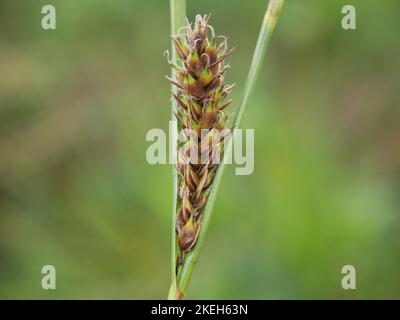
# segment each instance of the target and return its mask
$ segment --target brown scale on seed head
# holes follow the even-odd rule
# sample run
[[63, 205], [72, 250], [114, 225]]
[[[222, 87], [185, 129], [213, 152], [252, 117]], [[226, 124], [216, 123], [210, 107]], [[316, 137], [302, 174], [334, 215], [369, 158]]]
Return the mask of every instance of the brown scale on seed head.
[[[212, 156], [223, 151], [223, 137], [217, 139], [218, 144], [211, 144], [214, 134], [222, 132], [230, 115], [226, 110], [231, 101], [225, 99], [234, 86], [224, 84], [224, 73], [229, 66], [224, 64], [225, 59], [234, 49], [228, 50], [226, 37], [218, 46], [213, 28], [208, 24], [209, 16], [203, 16], [197, 15], [193, 26], [187, 21], [186, 26], [182, 28], [184, 32], [173, 37], [173, 42], [180, 61], [180, 67], [171, 62], [171, 66], [176, 70], [176, 79], [167, 79], [178, 88], [173, 95], [176, 102], [176, 109], [174, 110], [180, 129], [192, 129], [196, 134], [198, 152], [196, 156], [191, 155], [187, 144], [193, 141], [191, 136], [187, 134], [187, 141], [178, 143], [178, 160], [176, 168], [179, 174], [178, 184], [179, 194], [176, 221], [176, 231], [178, 236], [179, 254], [177, 265], [183, 264], [184, 254], [190, 251], [196, 243], [201, 229], [202, 213], [208, 198], [209, 188], [213, 181], [218, 164], [212, 163]], [[200, 148], [204, 144], [212, 147], [204, 151]], [[200, 160], [204, 156], [208, 156], [209, 160], [204, 163]], [[203, 130], [209, 130], [207, 134], [203, 134]]]

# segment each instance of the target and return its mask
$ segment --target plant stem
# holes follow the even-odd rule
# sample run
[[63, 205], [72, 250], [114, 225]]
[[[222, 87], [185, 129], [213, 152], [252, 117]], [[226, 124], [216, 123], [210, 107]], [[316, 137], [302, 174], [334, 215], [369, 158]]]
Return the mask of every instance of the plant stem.
[[[177, 244], [175, 227], [177, 200], [177, 189], [178, 179], [176, 170], [174, 166], [172, 166], [173, 189], [172, 196], [173, 196], [172, 203], [172, 215], [171, 238], [171, 277], [172, 281], [170, 290], [168, 295], [168, 299], [178, 299], [179, 297], [177, 287], [176, 272]], [[184, 26], [186, 14], [186, 0], [170, 0], [170, 10], [171, 32], [171, 36], [176, 35], [180, 27]], [[177, 123], [174, 115], [172, 111], [175, 106], [175, 99], [171, 99], [171, 118], [172, 128], [171, 133], [172, 141], [170, 151], [171, 155], [175, 154], [178, 132]], [[176, 51], [172, 41], [171, 54], [172, 62], [176, 62]], [[174, 68], [171, 68], [171, 77], [175, 79], [176, 73]], [[172, 84], [171, 89], [172, 93], [177, 89]]]
[[247, 105], [249, 97], [254, 90], [262, 64], [265, 55], [282, 8], [285, 0], [271, 0], [266, 11], [260, 31], [258, 39], [249, 71], [246, 83], [245, 84], [244, 95], [238, 113], [236, 117], [234, 126], [235, 128], [239, 127], [242, 117]]
[[[283, 5], [284, 0], [270, 0], [261, 28], [246, 82], [245, 85], [243, 98], [237, 115], [234, 122], [234, 128], [239, 128], [243, 114], [247, 106], [248, 100], [255, 87], [265, 53], [269, 44]], [[204, 207], [202, 227], [198, 240], [194, 248], [187, 255], [176, 283], [184, 296], [194, 267], [198, 259], [199, 253], [203, 243], [209, 224], [217, 192], [220, 184], [226, 161], [231, 152], [232, 144], [232, 139], [229, 139], [226, 146], [223, 160], [218, 167], [206, 206]]]

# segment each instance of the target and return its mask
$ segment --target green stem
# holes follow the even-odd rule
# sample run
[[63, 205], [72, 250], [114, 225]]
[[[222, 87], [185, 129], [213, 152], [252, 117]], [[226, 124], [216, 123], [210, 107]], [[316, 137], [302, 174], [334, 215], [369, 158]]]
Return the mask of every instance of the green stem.
[[242, 117], [247, 105], [250, 96], [254, 90], [262, 64], [265, 55], [282, 8], [285, 0], [271, 0], [266, 11], [260, 31], [258, 39], [249, 71], [247, 79], [245, 86], [243, 99], [236, 117], [234, 127], [237, 128], [239, 127]]
[[[247, 106], [249, 97], [254, 90], [263, 59], [281, 11], [284, 0], [270, 0], [261, 28], [248, 75], [245, 85], [243, 98], [237, 115], [234, 124], [234, 128], [239, 128], [243, 114]], [[232, 144], [232, 139], [229, 139], [224, 154], [224, 159], [219, 166], [210, 192], [209, 198], [203, 212], [203, 216], [202, 229], [195, 247], [187, 255], [176, 283], [184, 296], [194, 267], [198, 259], [199, 253], [203, 243], [211, 219], [211, 215], [218, 189], [220, 184], [226, 161], [230, 155]]]
[[[179, 297], [177, 286], [176, 272], [177, 244], [175, 228], [176, 211], [177, 203], [177, 188], [178, 180], [177, 173], [173, 165], [172, 167], [173, 187], [172, 197], [173, 195], [172, 204], [172, 215], [171, 238], [171, 277], [172, 281], [170, 290], [168, 295], [168, 299], [178, 299]], [[184, 26], [186, 14], [186, 0], [170, 0], [170, 9], [171, 31], [171, 36], [176, 35], [180, 27]], [[178, 133], [177, 122], [175, 121], [175, 117], [172, 111], [175, 106], [175, 100], [171, 98], [171, 114], [172, 128], [171, 132], [172, 142], [170, 151], [173, 155], [176, 149], [176, 144]], [[176, 62], [176, 51], [172, 42], [171, 55], [172, 61]], [[176, 74], [175, 68], [171, 68], [171, 74], [172, 78], [175, 78]], [[171, 91], [173, 92], [177, 89], [172, 84]]]

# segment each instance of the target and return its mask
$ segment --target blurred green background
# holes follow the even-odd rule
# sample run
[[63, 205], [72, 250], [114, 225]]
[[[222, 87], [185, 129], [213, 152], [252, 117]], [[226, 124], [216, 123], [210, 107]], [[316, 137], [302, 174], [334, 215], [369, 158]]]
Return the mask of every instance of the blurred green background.
[[[0, 7], [0, 298], [32, 298], [47, 299], [70, 298], [113, 298], [132, 299], [165, 298], [169, 287], [171, 167], [166, 165], [151, 166], [146, 161], [146, 132], [153, 127], [167, 130], [170, 115], [169, 92], [170, 86], [163, 76], [170, 71], [163, 52], [170, 47], [168, 1], [102, 0], [79, 0], [23, 1], [2, 0]], [[256, 299], [301, 298], [400, 298], [400, 209], [400, 95], [399, 91], [400, 57], [398, 0], [351, 0], [357, 11], [357, 30], [346, 31], [341, 28], [341, 8], [350, 1], [287, 0], [242, 127], [255, 129], [255, 172], [249, 176], [234, 176], [234, 166], [227, 167], [216, 204], [212, 223], [189, 288], [188, 298], [252, 298]], [[212, 13], [211, 21], [218, 34], [228, 35], [230, 45], [238, 48], [229, 60], [232, 66], [227, 75], [227, 82], [238, 83], [233, 94], [235, 108], [238, 104], [267, 1], [218, 0], [188, 0], [188, 15]], [[48, 32], [41, 29], [41, 6], [51, 3], [57, 9], [57, 30]], [[41, 267], [47, 264], [55, 265], [57, 272], [57, 290], [41, 289]], [[341, 268], [349, 263], [357, 269], [357, 290], [343, 290]]]

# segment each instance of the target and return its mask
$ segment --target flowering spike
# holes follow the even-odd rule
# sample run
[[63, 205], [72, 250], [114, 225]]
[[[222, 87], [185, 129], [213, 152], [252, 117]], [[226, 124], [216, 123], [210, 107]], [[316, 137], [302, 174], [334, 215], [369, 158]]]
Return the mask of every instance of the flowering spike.
[[[230, 113], [226, 110], [231, 101], [224, 101], [233, 87], [224, 83], [224, 73], [228, 66], [225, 63], [225, 59], [232, 50], [227, 50], [227, 39], [223, 37], [223, 42], [219, 45], [216, 40], [214, 29], [208, 25], [209, 16], [197, 15], [193, 26], [186, 18], [186, 26], [180, 29], [180, 33], [173, 37], [173, 42], [181, 62], [181, 66], [176, 66], [177, 71], [175, 79], [167, 79], [177, 87], [177, 91], [173, 96], [177, 103], [175, 112], [180, 129], [191, 129], [195, 132], [185, 142], [178, 142], [178, 157], [176, 167], [178, 174], [178, 210], [176, 216], [176, 229], [179, 248], [176, 273], [184, 262], [186, 255], [196, 244], [198, 237], [201, 232], [201, 225], [203, 210], [208, 200], [209, 188], [213, 182], [218, 164], [212, 162], [215, 153], [224, 151], [224, 141], [221, 137]], [[198, 153], [194, 156], [188, 152], [189, 146], [193, 149], [193, 145], [197, 145]], [[208, 149], [202, 150], [204, 144]], [[209, 130], [208, 133], [202, 132]]]

